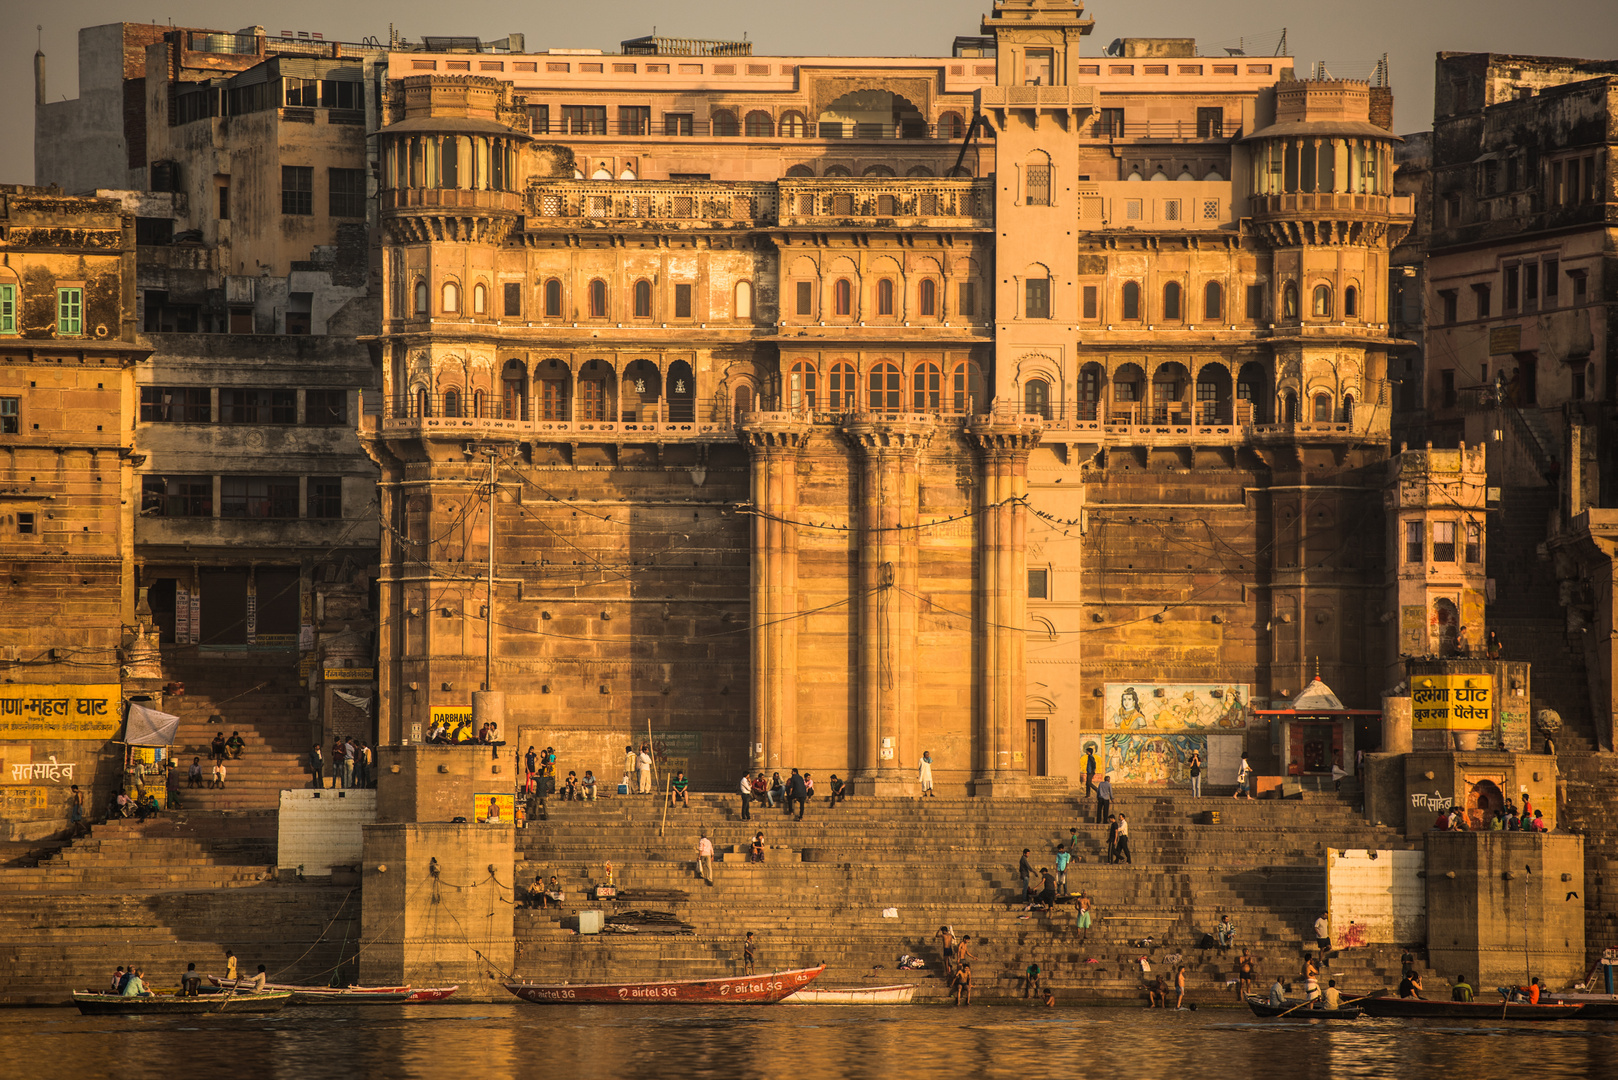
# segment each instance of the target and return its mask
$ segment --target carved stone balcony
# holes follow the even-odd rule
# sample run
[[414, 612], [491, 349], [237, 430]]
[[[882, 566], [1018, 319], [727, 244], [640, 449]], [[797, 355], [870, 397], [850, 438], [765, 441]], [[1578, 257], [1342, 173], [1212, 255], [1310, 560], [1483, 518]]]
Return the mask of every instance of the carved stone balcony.
[[884, 228], [992, 229], [995, 197], [992, 182], [966, 179], [908, 178], [874, 179], [784, 180], [778, 183], [780, 194], [779, 222], [782, 227], [820, 229], [842, 224]]
[[776, 189], [771, 183], [541, 180], [531, 182], [526, 195], [528, 232], [577, 231], [591, 228], [668, 230], [709, 229], [747, 229], [774, 222], [776, 210]]

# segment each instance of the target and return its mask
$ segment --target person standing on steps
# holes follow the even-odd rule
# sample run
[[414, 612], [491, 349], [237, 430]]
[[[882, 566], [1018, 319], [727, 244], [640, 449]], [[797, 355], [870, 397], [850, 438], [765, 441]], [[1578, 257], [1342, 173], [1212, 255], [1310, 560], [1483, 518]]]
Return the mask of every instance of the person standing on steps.
[[622, 782], [625, 794], [635, 791], [635, 779], [637, 771], [637, 756], [632, 744], [625, 746], [625, 751]]
[[1031, 853], [1030, 849], [1024, 848], [1018, 866], [1018, 878], [1022, 886], [1023, 901], [1026, 905], [1031, 902], [1034, 890], [1032, 880], [1034, 872], [1029, 857]]
[[1102, 780], [1096, 787], [1097, 810], [1096, 823], [1101, 824], [1108, 820], [1113, 796], [1113, 790], [1109, 774], [1105, 774]]
[[1120, 813], [1118, 817], [1117, 838], [1117, 851], [1116, 855], [1117, 861], [1132, 865], [1132, 854], [1129, 836], [1129, 827], [1126, 816]]
[[957, 962], [953, 982], [953, 986], [957, 1006], [970, 1005], [972, 984], [972, 961], [976, 958], [969, 949], [970, 935], [961, 937], [956, 956]]
[[745, 771], [740, 783], [741, 811], [741, 820], [751, 820], [751, 808], [753, 792], [753, 782], [751, 776]]
[[940, 926], [938, 932], [932, 937], [938, 942], [943, 969], [946, 980], [952, 980], [955, 966], [955, 939], [951, 928], [948, 924]]
[[638, 772], [638, 789], [640, 794], [652, 794], [652, 767], [653, 761], [649, 744], [643, 742], [641, 750], [636, 760]]
[[1059, 844], [1056, 853], [1056, 881], [1059, 894], [1064, 896], [1069, 895], [1067, 881], [1067, 869], [1072, 857], [1065, 844]]
[[324, 762], [322, 751], [319, 744], [313, 744], [309, 757], [309, 769], [312, 775], [312, 787], [319, 789], [323, 786]]
[[1109, 815], [1107, 821], [1108, 828], [1107, 837], [1107, 848], [1105, 861], [1109, 864], [1117, 863], [1118, 829], [1119, 822], [1116, 815]]
[[1252, 798], [1251, 788], [1253, 773], [1246, 754], [1243, 753], [1237, 775], [1237, 788], [1232, 797], [1239, 798], [1245, 795], [1249, 802]]
[[795, 802], [797, 809], [796, 820], [802, 821], [806, 809], [807, 793], [807, 784], [798, 769], [794, 768], [788, 781], [787, 789], [786, 812], [790, 815]]
[[[203, 788], [204, 784], [202, 768], [199, 757], [194, 757], [193, 762], [188, 772], [187, 787]], [[316, 763], [316, 787], [320, 787], [319, 758], [319, 748], [316, 747], [313, 759]]]
[[697, 849], [697, 857], [698, 871], [708, 886], [713, 886], [712, 871], [712, 864], [714, 848], [704, 828], [700, 833]]
[[1176, 1010], [1183, 1009], [1185, 1000], [1186, 988], [1186, 969], [1182, 964], [1177, 970], [1175, 977], [1175, 986], [1177, 995], [1176, 1006]]
[[743, 957], [744, 975], [753, 975], [755, 971], [756, 954], [755, 949], [754, 932], [750, 931], [745, 934], [743, 945]]
[[924, 751], [919, 766], [919, 777], [922, 797], [934, 796], [933, 787], [932, 762], [930, 751]]
[[1095, 791], [1095, 777], [1097, 773], [1097, 764], [1094, 744], [1087, 744], [1085, 750], [1086, 797]]
[[1080, 935], [1080, 944], [1084, 943], [1087, 938], [1088, 931], [1092, 924], [1092, 902], [1085, 892], [1081, 891], [1078, 900], [1078, 910], [1076, 918], [1076, 929]]
[[1329, 955], [1331, 946], [1328, 913], [1323, 913], [1315, 920], [1313, 928], [1319, 953], [1319, 961], [1322, 966], [1329, 966]]
[[1199, 751], [1193, 750], [1189, 765], [1191, 791], [1192, 797], [1200, 797], [1202, 793], [1202, 778], [1203, 766]]
[[1254, 965], [1252, 959], [1248, 954], [1248, 950], [1244, 948], [1237, 964], [1238, 990], [1237, 994], [1238, 1000], [1244, 1000], [1252, 991], [1254, 979]]

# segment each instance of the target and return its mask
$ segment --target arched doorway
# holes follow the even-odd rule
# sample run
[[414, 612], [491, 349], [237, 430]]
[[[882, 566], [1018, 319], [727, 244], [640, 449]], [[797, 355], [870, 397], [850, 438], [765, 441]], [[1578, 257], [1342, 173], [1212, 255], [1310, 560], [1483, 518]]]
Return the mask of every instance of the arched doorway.
[[1113, 404], [1109, 412], [1109, 421], [1130, 424], [1143, 423], [1146, 419], [1142, 413], [1145, 381], [1145, 373], [1140, 366], [1131, 362], [1121, 365], [1113, 375], [1112, 399]]
[[1465, 812], [1467, 827], [1473, 830], [1487, 830], [1493, 815], [1504, 807], [1504, 797], [1498, 786], [1491, 780], [1482, 780], [1473, 784], [1467, 795]]
[[1268, 371], [1264, 365], [1255, 361], [1250, 361], [1242, 365], [1237, 378], [1237, 399], [1240, 404], [1235, 422], [1245, 424], [1268, 424], [1273, 394], [1271, 389]]
[[1206, 426], [1231, 423], [1231, 381], [1229, 369], [1219, 364], [1207, 364], [1198, 372], [1196, 388], [1196, 423]]
[[845, 94], [833, 101], [818, 117], [818, 131], [821, 138], [847, 138], [924, 137], [928, 126], [925, 119], [913, 103], [889, 91], [877, 89], [862, 89]]
[[1169, 362], [1161, 365], [1153, 374], [1153, 424], [1185, 423], [1189, 421], [1185, 392], [1190, 372], [1179, 362]]
[[693, 374], [688, 363], [682, 360], [677, 360], [670, 365], [668, 373], [667, 403], [668, 421], [672, 423], [694, 423], [696, 390]]
[[502, 384], [504, 392], [502, 418], [508, 419], [529, 420], [527, 384], [527, 371], [522, 361], [513, 359], [506, 362], [502, 370]]
[[1459, 613], [1455, 604], [1448, 599], [1440, 598], [1434, 602], [1432, 619], [1438, 640], [1438, 649], [1440, 657], [1452, 657], [1458, 655]]
[[656, 423], [658, 419], [658, 405], [661, 398], [661, 373], [653, 362], [645, 359], [637, 359], [626, 366], [620, 385], [620, 397], [619, 418], [626, 423]]
[[1084, 365], [1079, 374], [1077, 394], [1077, 419], [1081, 421], [1092, 422], [1098, 419], [1099, 408], [1106, 376], [1103, 368], [1099, 363], [1091, 362]]

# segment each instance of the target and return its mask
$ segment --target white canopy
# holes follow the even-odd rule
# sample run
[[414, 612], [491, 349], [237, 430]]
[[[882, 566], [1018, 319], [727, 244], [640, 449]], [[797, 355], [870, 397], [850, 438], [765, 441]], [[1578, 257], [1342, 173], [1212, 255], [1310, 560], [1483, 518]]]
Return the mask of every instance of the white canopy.
[[181, 718], [132, 702], [128, 705], [124, 742], [130, 745], [148, 747], [166, 747], [172, 745]]

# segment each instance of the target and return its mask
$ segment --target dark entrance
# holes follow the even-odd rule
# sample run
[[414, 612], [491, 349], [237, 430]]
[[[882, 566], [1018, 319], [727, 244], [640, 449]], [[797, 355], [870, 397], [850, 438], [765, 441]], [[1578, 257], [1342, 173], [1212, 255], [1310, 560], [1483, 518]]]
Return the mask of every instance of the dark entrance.
[[1027, 739], [1026, 762], [1030, 776], [1046, 776], [1046, 720], [1042, 718], [1029, 718], [1027, 722]]

